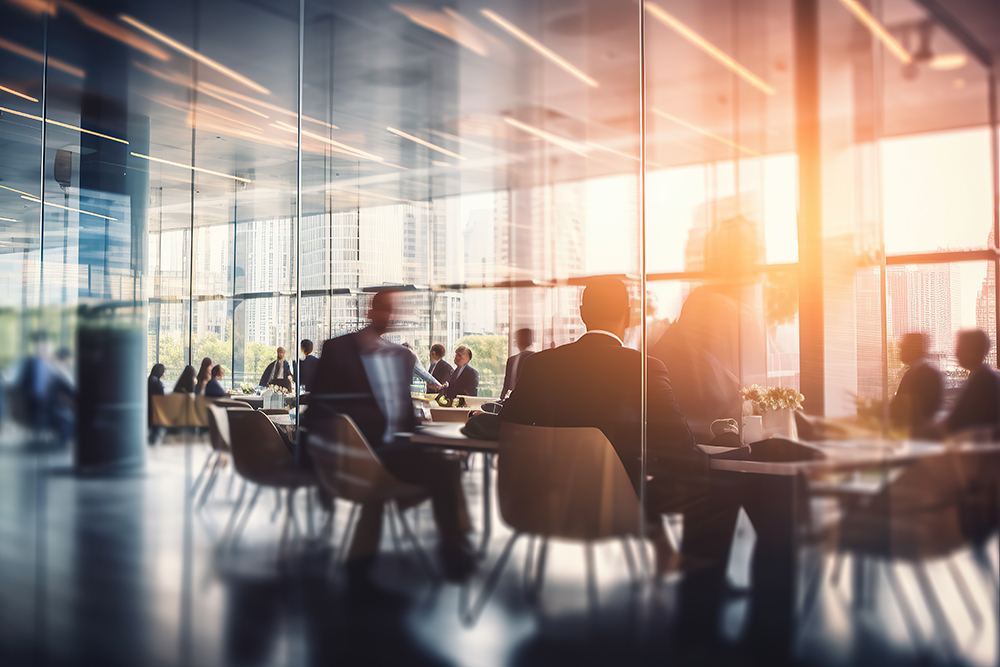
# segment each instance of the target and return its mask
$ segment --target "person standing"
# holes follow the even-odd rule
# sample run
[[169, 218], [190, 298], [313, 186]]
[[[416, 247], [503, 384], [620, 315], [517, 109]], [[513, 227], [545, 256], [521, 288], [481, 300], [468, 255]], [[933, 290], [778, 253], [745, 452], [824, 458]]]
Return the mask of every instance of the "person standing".
[[525, 328], [515, 331], [515, 344], [519, 352], [507, 359], [503, 388], [500, 394], [501, 399], [506, 398], [516, 385], [517, 379], [524, 362], [535, 352], [529, 348], [533, 345], [533, 333], [531, 329]]
[[455, 351], [454, 362], [456, 367], [449, 380], [444, 387], [443, 393], [446, 398], [453, 400], [460, 395], [473, 397], [478, 395], [478, 371], [470, 365], [472, 358], [472, 350], [465, 346], [458, 346]]
[[312, 341], [308, 339], [303, 339], [300, 344], [300, 348], [303, 355], [303, 359], [299, 363], [295, 374], [298, 379], [298, 383], [307, 389], [312, 386], [314, 375], [319, 364], [319, 359], [312, 353], [314, 349], [314, 345]]
[[275, 385], [290, 391], [293, 377], [289, 363], [285, 358], [285, 349], [279, 346], [276, 350], [276, 360], [271, 362], [266, 368], [258, 385], [264, 387]]

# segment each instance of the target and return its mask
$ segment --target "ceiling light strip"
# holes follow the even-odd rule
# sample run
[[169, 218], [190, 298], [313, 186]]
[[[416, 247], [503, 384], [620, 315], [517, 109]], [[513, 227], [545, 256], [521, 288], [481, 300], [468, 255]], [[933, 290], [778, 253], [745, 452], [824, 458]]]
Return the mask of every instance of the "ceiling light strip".
[[480, 9], [482, 15], [564, 70], [587, 85], [595, 88], [599, 86], [598, 82], [529, 35], [513, 24], [489, 9]]
[[160, 158], [157, 158], [134, 152], [129, 152], [132, 156], [160, 163], [178, 167], [198, 172], [227, 178], [244, 183], [251, 183], [252, 180], [216, 171], [176, 162]]
[[731, 57], [712, 44], [698, 33], [677, 19], [661, 7], [653, 2], [646, 2], [645, 6], [647, 11], [660, 21], [686, 39], [698, 48], [756, 88], [769, 95], [775, 95], [776, 91], [767, 83]]
[[0, 90], [35, 103], [36, 103], [40, 100], [25, 94], [13, 89], [0, 85]]
[[85, 72], [80, 68], [66, 64], [60, 60], [51, 57], [47, 58], [40, 53], [32, 50], [10, 41], [0, 38], [0, 47], [11, 52], [39, 63], [47, 63], [48, 65], [79, 78], [85, 78]]
[[[303, 130], [301, 134], [314, 138], [331, 146], [339, 152], [347, 154], [355, 157], [359, 157], [381, 163], [385, 160], [380, 157], [313, 133]], [[271, 126], [284, 131], [292, 133], [297, 133], [298, 129], [288, 124], [281, 121], [274, 122]]]
[[0, 216], [0, 221], [16, 223], [20, 221], [17, 220], [12, 218], [4, 217]]
[[118, 18], [195, 60], [262, 94], [269, 95], [270, 91], [263, 86], [225, 66], [209, 58], [130, 16], [123, 14]]
[[912, 57], [881, 23], [875, 19], [867, 9], [855, 0], [839, 0], [845, 7], [849, 11], [905, 65], [912, 63]]
[[510, 125], [560, 146], [572, 152], [585, 157], [587, 156], [585, 147], [575, 142], [570, 140], [529, 125], [510, 117], [504, 117], [503, 120]]
[[4, 189], [21, 195], [30, 197], [35, 198], [35, 196], [27, 192], [16, 189], [8, 186], [0, 185], [0, 189]]
[[458, 154], [426, 141], [417, 137], [392, 127], [387, 126], [386, 129], [390, 132], [424, 146], [430, 149], [460, 160], [465, 160], [468, 159]]
[[728, 139], [684, 120], [673, 115], [653, 107], [652, 111], [658, 115], [714, 140], [754, 156], [760, 156], [760, 153]]
[[94, 131], [84, 129], [78, 126], [64, 123], [50, 119], [43, 119], [42, 117], [18, 111], [4, 107], [0, 107], [0, 112], [4, 112], [42, 122], [43, 121], [50, 124], [66, 128], [84, 133], [128, 145], [128, 141]]
[[117, 218], [94, 213], [81, 209], [62, 205], [47, 201], [43, 202], [34, 196], [22, 195], [21, 198], [32, 202], [41, 204], [79, 213], [112, 221], [118, 221]]

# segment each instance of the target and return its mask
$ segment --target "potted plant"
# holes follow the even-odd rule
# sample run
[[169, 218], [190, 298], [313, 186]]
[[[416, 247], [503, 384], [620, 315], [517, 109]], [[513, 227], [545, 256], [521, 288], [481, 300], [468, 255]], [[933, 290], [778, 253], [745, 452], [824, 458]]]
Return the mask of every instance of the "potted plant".
[[762, 387], [755, 384], [741, 390], [743, 402], [744, 442], [752, 442], [756, 439], [764, 439], [778, 435], [797, 439], [797, 431], [793, 410], [801, 409], [804, 396], [796, 390], [786, 387]]

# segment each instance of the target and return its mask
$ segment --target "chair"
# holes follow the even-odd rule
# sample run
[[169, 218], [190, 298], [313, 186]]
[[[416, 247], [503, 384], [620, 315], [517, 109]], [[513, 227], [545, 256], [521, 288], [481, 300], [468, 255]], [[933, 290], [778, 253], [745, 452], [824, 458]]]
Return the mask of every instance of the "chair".
[[236, 525], [238, 513], [241, 509], [243, 492], [241, 493], [223, 535], [224, 544], [228, 535], [232, 534], [231, 548], [235, 548], [253, 510], [255, 504], [263, 488], [268, 487], [286, 491], [286, 515], [279, 544], [279, 555], [283, 550], [290, 529], [298, 530], [294, 515], [294, 494], [298, 489], [315, 485], [316, 480], [312, 473], [299, 467], [277, 430], [265, 414], [255, 410], [228, 410], [227, 414], [230, 434], [230, 448], [236, 472], [247, 481], [257, 485], [240, 522]]
[[350, 537], [355, 527], [358, 512], [362, 504], [381, 503], [388, 511], [389, 524], [394, 538], [396, 534], [393, 513], [398, 518], [405, 536], [413, 545], [419, 560], [432, 578], [436, 577], [428, 559], [399, 506], [400, 501], [415, 503], [426, 499], [429, 495], [422, 487], [402, 482], [386, 469], [353, 420], [348, 415], [338, 414], [313, 427], [309, 439], [309, 451], [319, 483], [336, 497], [354, 503], [344, 532], [340, 549], [341, 559], [345, 559]]
[[[498, 451], [498, 487], [500, 514], [513, 531], [485, 585], [480, 602], [466, 613], [465, 621], [472, 624], [481, 612], [505, 565], [514, 544], [521, 535], [542, 538], [531, 595], [534, 599], [540, 593], [543, 582], [547, 542], [549, 538], [584, 541], [588, 581], [588, 598], [592, 606], [596, 603], [593, 542], [613, 538], [621, 540], [633, 581], [638, 581], [629, 538], [643, 539], [639, 530], [640, 504], [633, 486], [615, 450], [603, 432], [595, 428], [560, 428], [529, 426], [505, 423], [501, 427]], [[529, 547], [525, 576], [526, 582], [533, 553], [533, 542]], [[639, 553], [645, 558], [645, 552], [640, 543]]]
[[436, 423], [449, 422], [453, 423], [456, 422], [464, 423], [468, 420], [471, 409], [437, 408], [430, 408], [431, 417], [431, 421]]
[[[200, 483], [210, 463], [214, 460], [214, 464], [198, 503], [198, 507], [204, 506], [216, 480], [223, 455], [231, 451], [229, 421], [226, 407], [209, 403], [205, 407], [212, 450], [209, 454], [198, 476], [193, 484], [190, 492], [193, 496], [197, 492]], [[228, 409], [248, 411], [252, 409], [248, 406], [234, 406]]]

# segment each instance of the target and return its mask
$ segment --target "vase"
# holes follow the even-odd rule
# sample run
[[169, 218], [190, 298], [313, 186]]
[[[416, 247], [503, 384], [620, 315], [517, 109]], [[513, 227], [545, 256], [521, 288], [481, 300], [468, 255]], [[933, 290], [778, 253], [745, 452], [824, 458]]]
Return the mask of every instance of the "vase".
[[757, 442], [763, 439], [762, 417], [755, 415], [745, 415], [743, 418], [743, 427], [741, 431], [741, 442], [745, 445]]
[[767, 410], [763, 412], [762, 419], [763, 438], [770, 438], [776, 436], [781, 436], [793, 439], [797, 439], [797, 428], [793, 410], [788, 408], [777, 410]]

